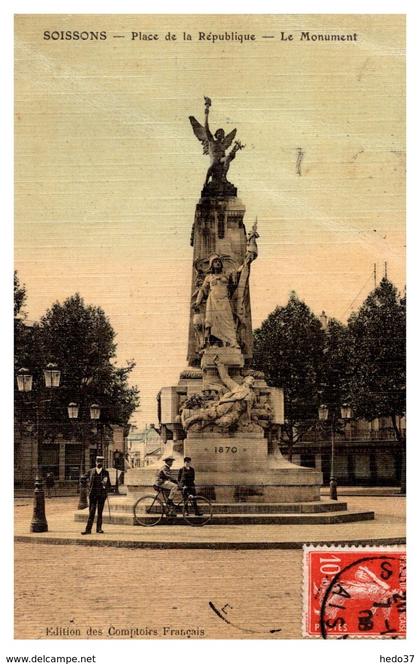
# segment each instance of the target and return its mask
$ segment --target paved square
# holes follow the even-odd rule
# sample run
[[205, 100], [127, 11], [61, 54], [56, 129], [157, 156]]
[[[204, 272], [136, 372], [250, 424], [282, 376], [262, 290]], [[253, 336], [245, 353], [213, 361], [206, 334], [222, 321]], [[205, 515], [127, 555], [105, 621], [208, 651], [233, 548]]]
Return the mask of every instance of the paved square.
[[[150, 549], [45, 544], [34, 541], [15, 543], [15, 638], [198, 638], [269, 638], [284, 639], [301, 638], [302, 610], [302, 550], [266, 550]], [[333, 525], [337, 536], [345, 531], [354, 537], [361, 532], [363, 536], [372, 536], [372, 527], [383, 532], [404, 534], [404, 499], [397, 497], [350, 497], [349, 503], [359, 509], [369, 508], [376, 510], [377, 518], [374, 522]], [[58, 498], [45, 502], [50, 529], [45, 535], [52, 536], [58, 527], [61, 533], [80, 534], [81, 524], [74, 523], [72, 517], [77, 500], [73, 498]], [[197, 529], [182, 527], [161, 527], [168, 539], [175, 537], [181, 528], [183, 538], [194, 536], [228, 539], [245, 537], [237, 532], [243, 527], [220, 526]], [[291, 540], [294, 527], [269, 526], [254, 526], [251, 534], [253, 538], [268, 541], [281, 537]], [[16, 501], [16, 533], [28, 535], [32, 509], [32, 500], [21, 498]], [[144, 530], [155, 537], [163, 537], [156, 530], [107, 525], [104, 538], [120, 539], [144, 536]], [[325, 527], [306, 526], [320, 531], [318, 537], [325, 536]]]

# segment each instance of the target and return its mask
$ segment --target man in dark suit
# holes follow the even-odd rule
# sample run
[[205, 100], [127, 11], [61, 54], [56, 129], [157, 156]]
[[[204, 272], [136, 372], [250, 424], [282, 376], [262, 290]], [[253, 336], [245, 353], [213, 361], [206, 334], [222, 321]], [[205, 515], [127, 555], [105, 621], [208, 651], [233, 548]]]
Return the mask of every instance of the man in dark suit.
[[[180, 469], [178, 475], [178, 483], [182, 491], [184, 498], [186, 498], [189, 496], [196, 496], [195, 479], [195, 471], [191, 464], [191, 457], [186, 456], [184, 459], [184, 465]], [[195, 498], [192, 501], [194, 508], [195, 514], [199, 517], [202, 513], [198, 508]]]
[[104, 456], [96, 456], [96, 467], [91, 469], [88, 473], [89, 515], [85, 530], [80, 534], [85, 535], [91, 533], [96, 511], [97, 509], [97, 516], [96, 533], [103, 533], [102, 526], [102, 515], [107, 493], [111, 487], [109, 472], [103, 466], [104, 460]]
[[178, 483], [185, 497], [188, 495], [196, 495], [195, 482], [195, 473], [194, 469], [191, 465], [191, 457], [184, 457], [184, 465], [179, 469], [178, 476]]

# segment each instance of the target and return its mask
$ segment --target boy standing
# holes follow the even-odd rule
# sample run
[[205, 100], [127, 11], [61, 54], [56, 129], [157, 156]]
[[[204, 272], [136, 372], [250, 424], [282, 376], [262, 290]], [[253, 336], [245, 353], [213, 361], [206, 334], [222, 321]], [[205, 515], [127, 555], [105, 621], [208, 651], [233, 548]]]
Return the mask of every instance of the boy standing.
[[[184, 465], [180, 469], [178, 475], [178, 483], [182, 491], [184, 499], [191, 495], [192, 496], [196, 496], [195, 479], [195, 473], [194, 469], [191, 465], [191, 457], [186, 456], [184, 459]], [[198, 508], [197, 504], [195, 499], [193, 499], [194, 510], [196, 515], [199, 516], [202, 514]]]
[[184, 465], [180, 469], [178, 473], [178, 483], [183, 493], [184, 498], [189, 495], [196, 495], [195, 482], [195, 473], [194, 469], [191, 465], [191, 457], [186, 456], [184, 459]]

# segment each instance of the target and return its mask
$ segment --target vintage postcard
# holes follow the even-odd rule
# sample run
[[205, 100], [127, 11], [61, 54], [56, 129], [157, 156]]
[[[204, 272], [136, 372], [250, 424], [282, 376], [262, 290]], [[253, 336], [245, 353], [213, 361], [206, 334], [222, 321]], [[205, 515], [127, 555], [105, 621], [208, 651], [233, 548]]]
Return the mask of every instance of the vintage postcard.
[[397, 14], [208, 15], [180, 14], [18, 14], [15, 18], [15, 253], [14, 320], [15, 640], [57, 640], [370, 639], [406, 639], [405, 520], [406, 466], [405, 351], [405, 16]]

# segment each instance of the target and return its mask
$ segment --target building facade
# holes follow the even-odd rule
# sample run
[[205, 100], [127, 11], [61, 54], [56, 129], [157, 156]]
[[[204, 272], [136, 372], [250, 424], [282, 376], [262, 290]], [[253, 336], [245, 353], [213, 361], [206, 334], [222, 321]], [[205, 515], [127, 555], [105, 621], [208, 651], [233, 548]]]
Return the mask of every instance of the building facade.
[[129, 462], [132, 468], [140, 468], [148, 466], [162, 455], [164, 448], [164, 444], [158, 432], [152, 424], [140, 430], [136, 427], [132, 427], [127, 438], [127, 449]]
[[107, 436], [103, 435], [96, 425], [86, 425], [84, 440], [77, 436], [68, 436], [63, 433], [59, 433], [52, 439], [38, 440], [34, 426], [27, 424], [23, 427], [15, 423], [14, 450], [14, 474], [16, 487], [28, 487], [33, 485], [37, 472], [43, 477], [48, 473], [52, 473], [57, 483], [63, 486], [78, 482], [82, 467], [84, 471], [95, 465], [96, 454], [104, 454], [106, 467], [113, 468], [114, 452], [126, 453], [126, 441], [124, 427], [115, 424], [107, 428]]
[[[354, 420], [345, 424], [342, 433], [335, 433], [334, 452], [334, 474], [340, 486], [400, 486], [402, 479], [405, 451], [402, 443], [398, 440], [390, 418], [378, 418], [370, 422], [363, 420]], [[322, 433], [315, 431], [306, 435], [303, 440], [294, 445], [292, 459], [293, 463], [322, 470], [324, 484], [328, 484], [331, 473], [331, 434], [327, 431]], [[399, 422], [405, 441], [405, 418], [401, 418]], [[287, 457], [287, 448], [281, 444], [281, 452]]]

